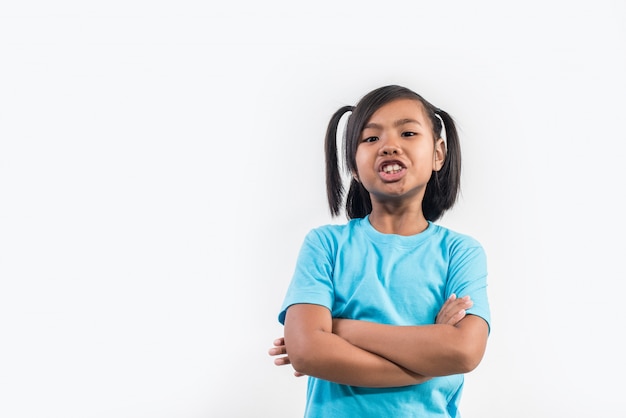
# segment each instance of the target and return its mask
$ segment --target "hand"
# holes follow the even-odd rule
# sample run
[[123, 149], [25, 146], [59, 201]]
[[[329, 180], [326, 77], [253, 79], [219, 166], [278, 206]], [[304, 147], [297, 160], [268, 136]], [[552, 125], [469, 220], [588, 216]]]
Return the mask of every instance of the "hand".
[[466, 316], [466, 310], [472, 307], [473, 303], [468, 295], [458, 299], [455, 294], [452, 294], [446, 301], [437, 315], [435, 324], [442, 324], [455, 325]]
[[[284, 337], [282, 337], [277, 339], [273, 341], [274, 346], [267, 351], [270, 356], [278, 356], [285, 355], [281, 357], [276, 357], [274, 360], [274, 364], [278, 366], [287, 365], [291, 364], [289, 358], [287, 354], [286, 348], [284, 340]], [[298, 377], [305, 376], [305, 375], [294, 370], [294, 376]]]

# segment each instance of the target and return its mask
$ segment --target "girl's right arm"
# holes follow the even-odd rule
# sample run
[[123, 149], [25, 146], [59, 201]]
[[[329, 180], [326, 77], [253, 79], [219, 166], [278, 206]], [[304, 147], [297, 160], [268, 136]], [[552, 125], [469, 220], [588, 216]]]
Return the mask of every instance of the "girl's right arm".
[[[459, 321], [465, 317], [465, 309], [471, 307], [471, 300], [465, 298], [459, 299], [453, 294], [444, 304], [437, 315], [436, 322], [438, 324], [456, 325]], [[290, 358], [287, 352], [285, 342], [285, 338], [282, 337], [275, 340], [273, 346], [269, 351], [270, 355], [275, 357], [274, 363], [279, 366], [292, 364]], [[429, 380], [417, 374], [409, 372], [408, 370], [398, 367], [403, 372], [405, 372], [412, 376], [415, 376], [420, 383]], [[386, 386], [386, 381], [377, 381], [370, 386]], [[295, 370], [294, 375], [300, 377], [306, 374], [296, 371]]]
[[366, 387], [391, 387], [412, 385], [422, 383], [429, 379], [412, 372], [382, 357], [352, 345], [342, 338], [332, 333], [332, 327], [333, 323], [330, 311], [326, 307], [310, 304], [295, 304], [288, 308], [285, 320], [285, 334], [284, 339], [290, 362], [297, 373], [312, 376], [342, 384]]

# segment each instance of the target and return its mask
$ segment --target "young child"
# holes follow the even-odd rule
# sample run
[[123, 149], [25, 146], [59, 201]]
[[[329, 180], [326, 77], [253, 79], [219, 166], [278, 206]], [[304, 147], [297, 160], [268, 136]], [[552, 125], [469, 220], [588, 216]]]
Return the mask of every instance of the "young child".
[[297, 376], [309, 375], [305, 417], [457, 417], [465, 373], [476, 368], [483, 356], [489, 332], [490, 315], [486, 287], [487, 268], [484, 250], [476, 240], [433, 223], [455, 203], [460, 184], [461, 155], [457, 131], [450, 116], [407, 88], [392, 85], [376, 89], [364, 96], [356, 106], [344, 106], [332, 116], [326, 135], [326, 175], [329, 206], [334, 217], [339, 214], [344, 198], [336, 141], [338, 126], [344, 114], [351, 112], [345, 129], [344, 146], [345, 164], [352, 178], [345, 200], [346, 224], [321, 226], [309, 232], [301, 248], [294, 274], [279, 315], [279, 321], [284, 324], [284, 338], [277, 339], [269, 352], [277, 365], [292, 364]]

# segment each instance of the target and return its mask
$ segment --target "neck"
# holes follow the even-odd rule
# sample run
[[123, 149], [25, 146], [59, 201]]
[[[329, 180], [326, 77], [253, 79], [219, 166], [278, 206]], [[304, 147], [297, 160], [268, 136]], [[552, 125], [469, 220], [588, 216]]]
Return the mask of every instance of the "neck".
[[424, 216], [421, 210], [416, 211], [391, 212], [373, 209], [369, 216], [370, 223], [379, 232], [387, 234], [394, 234], [406, 236], [415, 235], [422, 232], [428, 227], [428, 223]]

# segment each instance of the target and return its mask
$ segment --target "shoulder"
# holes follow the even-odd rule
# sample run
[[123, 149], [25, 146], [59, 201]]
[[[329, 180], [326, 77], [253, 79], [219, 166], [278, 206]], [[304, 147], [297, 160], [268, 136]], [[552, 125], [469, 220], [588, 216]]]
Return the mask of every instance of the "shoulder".
[[360, 229], [363, 219], [359, 218], [360, 219], [352, 219], [345, 223], [341, 224], [328, 224], [316, 227], [310, 230], [306, 236], [306, 240], [317, 241], [323, 243], [335, 243], [343, 241], [357, 230]]
[[465, 283], [469, 281], [475, 281], [482, 282], [486, 279], [487, 269], [487, 256], [481, 243], [472, 236], [458, 232], [442, 226], [438, 226], [438, 234], [441, 238], [439, 251], [448, 259], [448, 269], [452, 282], [456, 282], [456, 278]]
[[480, 242], [472, 236], [451, 229], [434, 223], [430, 225], [435, 229], [433, 234], [439, 241], [441, 246], [447, 248], [452, 252], [470, 250], [474, 249], [483, 252], [483, 248]]

